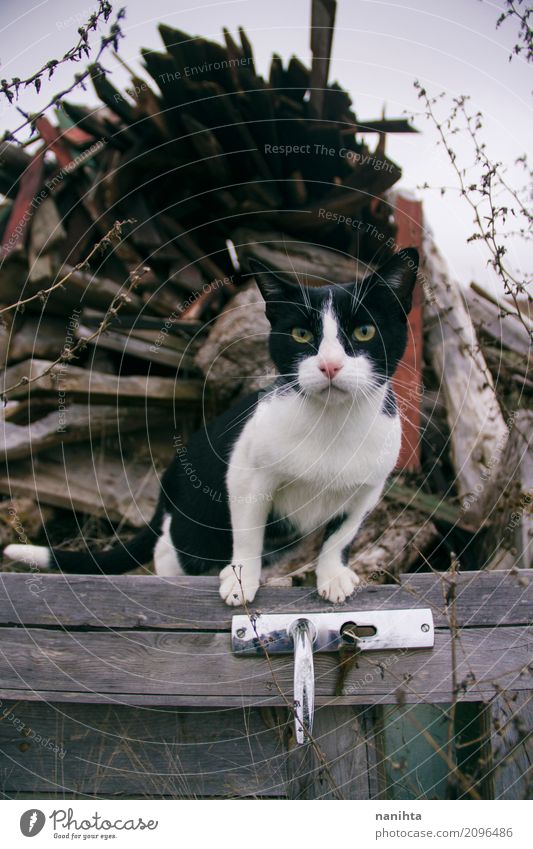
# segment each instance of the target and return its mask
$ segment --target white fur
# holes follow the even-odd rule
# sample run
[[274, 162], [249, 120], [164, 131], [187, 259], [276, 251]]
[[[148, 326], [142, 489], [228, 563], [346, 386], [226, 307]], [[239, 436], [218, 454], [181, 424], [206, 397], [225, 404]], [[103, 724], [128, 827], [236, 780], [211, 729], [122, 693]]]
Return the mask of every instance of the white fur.
[[48, 547], [20, 544], [10, 544], [3, 550], [3, 555], [10, 560], [24, 563], [32, 567], [40, 569], [45, 569], [49, 567], [50, 563], [50, 551]]
[[[339, 339], [339, 327], [330, 302], [324, 310], [322, 318], [323, 332], [322, 339], [316, 355], [305, 358], [298, 367], [298, 382], [305, 394], [315, 394], [330, 405], [343, 403], [345, 393], [351, 396], [367, 394], [376, 386], [372, 371], [372, 365], [370, 359], [364, 355], [348, 356]], [[341, 369], [331, 381], [319, 368], [326, 363], [332, 364]]]
[[[281, 391], [262, 400], [241, 433], [231, 455], [227, 478], [233, 533], [233, 561], [220, 573], [222, 598], [232, 606], [253, 600], [260, 581], [264, 529], [269, 510], [273, 507], [278, 515], [287, 517], [304, 534], [319, 528], [337, 514], [346, 514], [346, 518], [338, 530], [325, 541], [317, 563], [317, 581], [320, 594], [332, 601], [343, 601], [358, 584], [358, 577], [342, 563], [342, 551], [354, 538], [364, 517], [378, 502], [386, 479], [394, 467], [400, 450], [401, 426], [399, 415], [387, 416], [381, 412], [388, 386], [378, 386], [372, 376], [371, 362], [365, 357], [348, 357], [339, 342], [334, 318], [329, 308], [324, 315], [324, 337], [316, 357], [308, 357], [299, 368], [305, 395]], [[345, 372], [343, 385], [350, 388], [335, 393], [335, 403], [327, 403], [330, 380], [319, 371], [320, 357], [341, 357], [338, 347], [343, 351], [342, 369], [332, 384]]]
[[162, 524], [162, 532], [155, 546], [153, 555], [155, 571], [157, 575], [164, 577], [172, 577], [184, 574], [180, 565], [178, 555], [174, 546], [171, 540], [170, 533], [171, 515], [165, 515]]

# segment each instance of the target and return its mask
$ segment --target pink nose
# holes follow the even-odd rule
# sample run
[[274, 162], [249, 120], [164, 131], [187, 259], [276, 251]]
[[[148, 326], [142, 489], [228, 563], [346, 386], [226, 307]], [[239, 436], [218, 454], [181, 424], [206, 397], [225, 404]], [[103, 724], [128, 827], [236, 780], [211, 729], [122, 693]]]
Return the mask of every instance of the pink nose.
[[319, 367], [320, 371], [329, 379], [331, 380], [339, 373], [343, 366], [333, 362], [324, 362]]

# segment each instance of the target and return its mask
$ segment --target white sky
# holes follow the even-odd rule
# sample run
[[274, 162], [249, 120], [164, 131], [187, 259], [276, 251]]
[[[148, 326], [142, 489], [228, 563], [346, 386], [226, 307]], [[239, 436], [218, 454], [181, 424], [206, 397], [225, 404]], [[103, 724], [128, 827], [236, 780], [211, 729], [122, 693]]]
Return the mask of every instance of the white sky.
[[[484, 136], [491, 156], [511, 164], [532, 145], [531, 70], [521, 58], [508, 59], [517, 28], [509, 21], [496, 31], [494, 22], [505, 5], [504, 0], [339, 0], [329, 81], [337, 80], [351, 95], [356, 115], [362, 120], [379, 117], [384, 104], [389, 117], [420, 110], [413, 83], [417, 77], [430, 92], [472, 96], [472, 107], [485, 113]], [[293, 53], [309, 65], [310, 0], [232, 0], [195, 3], [191, 0], [123, 0], [123, 4], [127, 10], [120, 55], [140, 72], [140, 46], [163, 49], [156, 27], [161, 21], [190, 33], [221, 41], [223, 25], [234, 33], [243, 24], [253, 45], [258, 69], [266, 77], [273, 50], [287, 60]], [[0, 75], [8, 79], [13, 76], [26, 77], [51, 57], [58, 57], [76, 42], [76, 29], [98, 5], [90, 0], [2, 0], [0, 7]], [[467, 284], [471, 278], [487, 286], [491, 280], [482, 246], [465, 242], [472, 229], [471, 214], [464, 201], [455, 196], [426, 191], [421, 192], [426, 219], [457, 278]], [[455, 184], [445, 153], [436, 146], [436, 133], [422, 117], [414, 121], [421, 135], [389, 136], [386, 151], [404, 170], [401, 186], [412, 189], [426, 181], [435, 186]], [[26, 111], [33, 111], [65, 83], [69, 84], [76, 66], [69, 64], [44, 85], [39, 99], [32, 90], [22, 94], [19, 103]], [[0, 128], [5, 129], [20, 124], [20, 115], [0, 97]], [[103, 64], [113, 71], [113, 83], [123, 89], [129, 78], [109, 54]], [[97, 102], [91, 90], [70, 96], [73, 101]], [[468, 150], [457, 136], [457, 149], [462, 162], [468, 165]], [[523, 267], [530, 258], [514, 252], [513, 260]], [[372, 146], [376, 136], [367, 137]]]

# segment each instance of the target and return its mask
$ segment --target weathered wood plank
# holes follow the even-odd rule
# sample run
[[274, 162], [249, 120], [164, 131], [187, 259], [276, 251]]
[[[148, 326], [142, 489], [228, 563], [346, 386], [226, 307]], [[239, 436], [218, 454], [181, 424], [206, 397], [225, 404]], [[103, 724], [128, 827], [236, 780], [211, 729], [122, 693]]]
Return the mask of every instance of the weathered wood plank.
[[[187, 697], [190, 704], [201, 703], [205, 695], [214, 696], [220, 705], [251, 695], [260, 702], [270, 696], [272, 703], [283, 704], [292, 692], [293, 662], [290, 656], [271, 657], [276, 683], [266, 660], [259, 657], [237, 657], [231, 653], [229, 635], [213, 633], [124, 631], [112, 633], [92, 631], [84, 633], [7, 627], [0, 630], [0, 693], [19, 689], [21, 698], [33, 699], [33, 689], [77, 692], [80, 701], [101, 701], [102, 696], [113, 694], [120, 699], [121, 694]], [[451, 641], [449, 632], [436, 632], [435, 647], [431, 650], [407, 650], [364, 653], [346, 673], [341, 694], [352, 704], [393, 703], [408, 695], [435, 703], [452, 700], [453, 684]], [[486, 629], [469, 629], [462, 632], [457, 654], [456, 677], [461, 684], [460, 698], [481, 701], [494, 697], [496, 686], [524, 690], [531, 688], [531, 681], [520, 672], [530, 663], [533, 641], [524, 628], [504, 627], [490, 630], [490, 641]], [[339, 683], [339, 659], [337, 654], [316, 654], [315, 659], [316, 694], [333, 700]], [[278, 695], [278, 685], [285, 695]]]
[[312, 5], [311, 36], [312, 63], [310, 85], [310, 104], [315, 113], [319, 118], [323, 117], [323, 111], [325, 92], [327, 88], [330, 59], [333, 37], [336, 7], [336, 0], [313, 0]]
[[313, 738], [320, 754], [311, 744], [292, 748], [287, 757], [286, 769], [287, 773], [287, 782], [286, 789], [288, 797], [292, 799], [370, 799], [368, 772], [368, 753], [364, 730], [364, 722], [365, 708], [343, 706], [327, 707], [318, 708], [315, 714], [313, 729]]
[[[494, 570], [490, 572], [484, 571], [475, 571], [458, 573], [453, 578], [456, 584], [456, 611], [457, 623], [460, 627], [521, 624], [526, 626], [531, 620], [533, 597], [533, 570]], [[444, 608], [445, 594], [452, 578], [451, 574], [443, 573], [438, 577], [429, 572], [401, 576], [401, 587], [407, 591], [416, 606], [428, 606], [432, 608], [436, 625], [448, 624], [450, 618]]]
[[5, 370], [1, 384], [3, 393], [25, 377], [36, 381], [29, 385], [23, 384], [7, 393], [8, 399], [25, 398], [30, 393], [35, 396], [61, 390], [73, 398], [88, 397], [95, 403], [102, 401], [117, 403], [117, 399], [126, 400], [130, 403], [145, 404], [147, 400], [157, 403], [198, 402], [202, 397], [203, 384], [201, 380], [178, 380], [174, 378], [147, 376], [118, 376], [85, 369], [72, 365], [58, 365], [47, 371], [53, 365], [52, 361], [34, 359], [21, 362]]
[[[71, 404], [64, 410], [56, 410], [27, 425], [19, 425], [8, 422], [0, 422], [0, 455], [3, 459], [14, 460], [30, 456], [34, 457], [41, 452], [57, 445], [96, 439], [102, 434], [123, 433], [143, 428], [146, 424], [144, 418], [131, 415], [131, 410], [119, 410], [115, 407], [106, 405], [92, 405]], [[151, 413], [150, 424], [155, 425], [164, 421], [165, 413], [161, 407]]]
[[[313, 285], [324, 285], [331, 282], [346, 283], [361, 279], [368, 273], [368, 265], [364, 264], [340, 251], [336, 251], [294, 238], [288, 239], [286, 234], [282, 232], [269, 231], [263, 234], [260, 241], [257, 231], [241, 227], [231, 235], [240, 258], [256, 257], [270, 266], [290, 275], [292, 280], [295, 271], [307, 282]], [[290, 260], [286, 253], [290, 250]]]
[[[426, 277], [427, 293], [426, 314], [428, 318], [428, 350], [432, 366], [443, 389], [450, 432], [450, 448], [456, 476], [457, 491], [462, 499], [479, 491], [475, 488], [483, 485], [487, 471], [499, 456], [507, 438], [507, 429], [495, 393], [488, 367], [478, 345], [474, 327], [463, 300], [459, 284], [451, 278], [444, 260], [428, 236], [424, 243], [424, 265], [422, 270]], [[477, 500], [472, 506], [471, 515], [479, 518], [482, 514]]]
[[485, 491], [480, 494], [483, 514], [489, 529], [480, 552], [480, 564], [485, 565], [501, 550], [509, 550], [514, 557], [516, 565], [521, 568], [531, 568], [533, 553], [533, 513], [532, 509], [533, 493], [533, 410], [520, 409], [515, 413], [505, 449], [494, 470], [488, 478]]
[[[100, 277], [74, 268], [64, 263], [50, 282], [50, 286], [69, 274], [71, 275], [63, 286], [56, 289], [48, 296], [46, 304], [47, 318], [49, 314], [65, 318], [65, 310], [85, 306], [106, 310], [120, 293], [126, 294], [126, 285], [121, 285], [110, 279]], [[7, 278], [3, 277], [2, 295], [7, 303], [16, 303], [20, 295], [20, 272]], [[121, 313], [137, 313], [143, 308], [142, 300], [134, 293], [129, 293], [126, 300], [121, 307]], [[25, 284], [24, 297], [35, 296], [43, 287], [43, 281]], [[28, 307], [30, 312], [41, 312], [43, 304], [37, 297]]]
[[21, 324], [18, 316], [13, 332], [10, 337], [7, 355], [8, 362], [12, 363], [30, 358], [51, 360], [57, 358], [64, 349], [67, 331], [66, 320], [47, 315], [45, 323], [39, 316], [25, 314]]
[[135, 527], [142, 527], [153, 516], [159, 493], [159, 482], [155, 469], [134, 461], [126, 465], [120, 457], [111, 457], [107, 454], [91, 455], [81, 446], [65, 445], [56, 449], [57, 455], [46, 454], [39, 458], [39, 462], [18, 460], [10, 464], [8, 471], [0, 475], [0, 492], [10, 495], [28, 496], [37, 502], [108, 518], [111, 522], [124, 520]]
[[[89, 343], [95, 346], [151, 362], [157, 362], [177, 369], [194, 369], [194, 363], [192, 355], [185, 352], [185, 345], [181, 351], [166, 345], [156, 344], [154, 340], [149, 341], [138, 337], [133, 330], [131, 333], [121, 333], [120, 331], [108, 329]], [[94, 333], [93, 329], [80, 324], [77, 331], [78, 339], [89, 339]]]
[[[52, 575], [45, 573], [0, 573], [0, 625], [50, 626], [96, 628], [158, 628], [169, 630], [230, 631], [233, 611], [222, 602], [218, 593], [219, 582], [216, 576], [165, 578], [132, 575], [114, 576]], [[527, 625], [533, 618], [533, 570], [523, 570], [519, 574], [503, 571], [457, 573], [457, 622], [462, 627], [487, 627], [499, 625]], [[367, 584], [342, 605], [335, 605], [335, 611], [348, 611], [431, 607], [436, 627], [448, 627], [448, 617], [444, 607], [445, 584], [432, 573], [402, 576], [402, 586]], [[308, 588], [278, 588], [265, 586], [260, 589], [251, 609], [273, 612], [328, 612], [332, 606]]]
[[477, 330], [482, 332], [489, 336], [497, 342], [499, 346], [503, 346], [527, 359], [531, 354], [531, 345], [525, 328], [518, 317], [512, 313], [512, 307], [508, 304], [508, 314], [504, 315], [501, 309], [491, 301], [470, 289], [466, 289], [462, 294], [473, 322]]
[[166, 709], [156, 708], [139, 709], [105, 705], [66, 705], [62, 703], [4, 702], [0, 706], [0, 747], [2, 768], [0, 772], [0, 791], [8, 795], [14, 792], [63, 792], [100, 797], [130, 794], [174, 797], [216, 796], [225, 798], [285, 795], [283, 769], [285, 754], [282, 735], [287, 722], [286, 711], [269, 711], [269, 718], [275, 714], [280, 725], [266, 723], [261, 709], [231, 710]]
[[496, 697], [490, 706], [492, 718], [492, 731], [491, 735], [492, 751], [492, 769], [490, 774], [494, 783], [494, 799], [533, 799], [533, 696], [532, 692], [518, 693], [506, 693]]

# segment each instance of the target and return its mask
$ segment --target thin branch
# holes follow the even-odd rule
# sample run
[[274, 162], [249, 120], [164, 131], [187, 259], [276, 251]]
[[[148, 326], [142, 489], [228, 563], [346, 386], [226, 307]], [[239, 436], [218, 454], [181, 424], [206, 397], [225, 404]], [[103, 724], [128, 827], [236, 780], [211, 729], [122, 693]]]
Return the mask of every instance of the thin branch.
[[33, 84], [38, 94], [42, 84], [41, 77], [47, 72], [49, 81], [59, 66], [70, 61], [79, 62], [85, 55], [86, 59], [90, 57], [89, 33], [96, 30], [101, 18], [107, 23], [112, 11], [112, 7], [108, 0], [99, 0], [98, 10], [92, 14], [86, 24], [78, 28], [79, 38], [77, 44], [66, 52], [61, 59], [50, 59], [37, 71], [25, 79], [14, 77], [10, 83], [5, 79], [0, 80], [0, 92], [6, 96], [10, 104], [18, 98], [20, 86], [26, 88]]
[[60, 105], [64, 97], [80, 86], [85, 89], [85, 81], [91, 76], [91, 67], [97, 67], [100, 72], [105, 73], [104, 69], [99, 64], [99, 60], [107, 48], [111, 45], [114, 51], [118, 51], [119, 40], [123, 37], [119, 22], [125, 17], [125, 8], [120, 8], [107, 35], [101, 38], [100, 47], [92, 65], [80, 74], [76, 74], [72, 84], [58, 93], [43, 107], [37, 113], [29, 114], [18, 108], [25, 119], [19, 126], [12, 130], [7, 130], [4, 134], [2, 141], [9, 141], [18, 142], [16, 136], [28, 126], [32, 126], [32, 135], [35, 131], [35, 122], [45, 114], [50, 107]]

